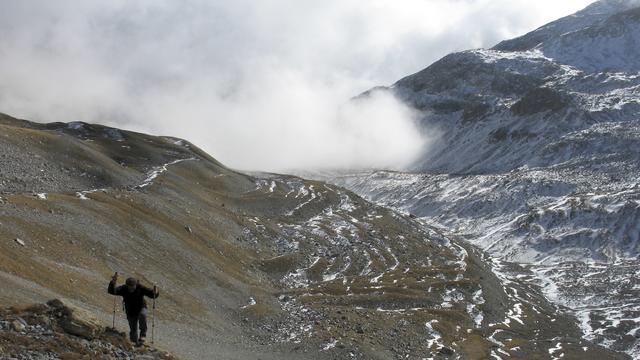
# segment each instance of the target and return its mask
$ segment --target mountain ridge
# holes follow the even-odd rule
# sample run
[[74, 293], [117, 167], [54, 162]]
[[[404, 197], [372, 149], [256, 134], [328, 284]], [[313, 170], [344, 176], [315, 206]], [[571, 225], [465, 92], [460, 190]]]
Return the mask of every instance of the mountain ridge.
[[491, 49], [478, 49], [449, 54], [421, 71], [403, 78], [391, 86], [374, 90], [390, 92], [418, 111], [422, 132], [436, 134], [432, 145], [406, 172], [376, 171], [353, 173], [322, 174], [316, 177], [345, 187], [378, 204], [411, 214], [453, 236], [457, 236], [486, 251], [497, 261], [513, 262], [535, 275], [533, 280], [549, 300], [573, 314], [579, 323], [585, 338], [635, 357], [640, 356], [640, 302], [636, 301], [640, 287], [636, 275], [640, 268], [640, 185], [637, 179], [640, 167], [640, 57], [637, 53], [640, 39], [640, 2], [612, 0], [596, 2], [578, 13], [560, 19], [515, 39], [503, 41]]

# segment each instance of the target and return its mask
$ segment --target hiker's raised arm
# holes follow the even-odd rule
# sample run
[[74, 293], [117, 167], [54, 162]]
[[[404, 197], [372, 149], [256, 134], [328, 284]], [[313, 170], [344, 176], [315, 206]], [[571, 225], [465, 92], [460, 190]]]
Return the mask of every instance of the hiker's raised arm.
[[107, 291], [110, 294], [114, 295], [118, 295], [117, 292], [117, 290], [115, 286], [118, 278], [118, 273], [116, 272], [109, 283]]

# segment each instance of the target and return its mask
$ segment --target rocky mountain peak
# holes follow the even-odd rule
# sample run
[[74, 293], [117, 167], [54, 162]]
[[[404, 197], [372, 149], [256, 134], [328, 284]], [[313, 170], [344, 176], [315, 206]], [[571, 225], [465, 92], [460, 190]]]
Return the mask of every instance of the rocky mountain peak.
[[504, 52], [539, 50], [546, 56], [562, 64], [568, 65], [585, 72], [601, 72], [640, 71], [636, 59], [640, 56], [638, 52], [640, 39], [640, 2], [635, 0], [608, 0], [594, 3], [581, 11], [548, 24], [520, 37], [501, 42], [492, 49]]

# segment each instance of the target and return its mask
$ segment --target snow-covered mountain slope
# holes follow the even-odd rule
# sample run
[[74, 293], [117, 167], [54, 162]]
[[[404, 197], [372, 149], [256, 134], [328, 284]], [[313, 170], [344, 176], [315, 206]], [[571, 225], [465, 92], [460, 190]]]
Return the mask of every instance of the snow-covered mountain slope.
[[640, 67], [637, 60], [640, 56], [640, 8], [634, 8], [623, 12], [616, 13], [605, 20], [584, 28], [563, 34], [548, 41], [538, 46], [545, 55], [563, 64], [570, 64], [576, 68], [587, 73], [608, 72], [632, 72], [640, 70]]
[[[522, 51], [531, 50], [541, 45], [546, 46], [559, 40], [564, 39], [572, 34], [580, 32], [589, 28], [602, 28], [601, 25], [607, 22], [612, 23], [616, 22], [620, 15], [623, 14], [640, 6], [640, 2], [636, 0], [601, 0], [594, 3], [579, 12], [552, 22], [520, 37], [513, 39], [503, 41], [492, 49], [503, 51]], [[609, 37], [613, 34], [609, 33]]]
[[[637, 357], [640, 353], [640, 287], [638, 254], [640, 226], [640, 186], [636, 183], [620, 184], [604, 176], [600, 178], [564, 169], [533, 169], [501, 174], [479, 175], [460, 175], [377, 172], [332, 176], [329, 181], [348, 188], [379, 204], [413, 214], [433, 226], [440, 227], [449, 236], [458, 236], [488, 252], [494, 259], [518, 264], [511, 278], [527, 279], [538, 286], [548, 299], [573, 313], [580, 322], [585, 338]], [[575, 182], [566, 179], [582, 179]]]
[[425, 69], [400, 80], [391, 87], [372, 90], [392, 92], [422, 112], [421, 123], [425, 132], [439, 135], [438, 139], [407, 173], [384, 172], [333, 175], [327, 178], [381, 204], [415, 214], [428, 223], [463, 238], [487, 251], [496, 259], [518, 263], [528, 270], [549, 299], [569, 309], [579, 319], [585, 337], [640, 358], [640, 307], [638, 278], [640, 245], [640, 2], [628, 0], [602, 0], [575, 14], [558, 20], [521, 37], [503, 42], [491, 49], [478, 49], [448, 55]]
[[[485, 173], [509, 171], [522, 166], [545, 166], [560, 163], [570, 156], [564, 148], [552, 147], [553, 143], [572, 133], [590, 129], [594, 125], [604, 122], [624, 122], [637, 119], [640, 108], [640, 60], [640, 7], [633, 7], [634, 1], [602, 1], [575, 15], [562, 19], [515, 40], [503, 42], [492, 49], [480, 49], [451, 54], [423, 70], [400, 80], [389, 88], [377, 88], [373, 91], [391, 91], [426, 114], [422, 120], [425, 131], [439, 134], [440, 138], [424, 155], [413, 169], [423, 171], [446, 173]], [[613, 151], [625, 149], [621, 146]]]

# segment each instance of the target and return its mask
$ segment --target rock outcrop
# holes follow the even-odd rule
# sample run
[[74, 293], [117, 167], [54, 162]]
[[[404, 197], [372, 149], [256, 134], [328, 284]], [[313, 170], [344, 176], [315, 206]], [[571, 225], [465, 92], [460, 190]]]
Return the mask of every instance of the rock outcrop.
[[169, 353], [146, 347], [133, 347], [127, 339], [125, 333], [103, 327], [98, 320], [88, 312], [58, 299], [53, 299], [44, 304], [40, 304], [22, 308], [0, 308], [0, 359], [40, 360], [67, 359], [155, 359], [172, 360], [177, 359]]

